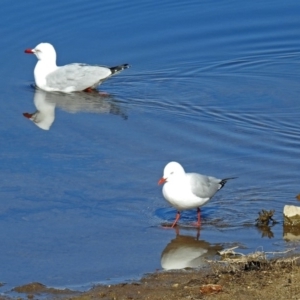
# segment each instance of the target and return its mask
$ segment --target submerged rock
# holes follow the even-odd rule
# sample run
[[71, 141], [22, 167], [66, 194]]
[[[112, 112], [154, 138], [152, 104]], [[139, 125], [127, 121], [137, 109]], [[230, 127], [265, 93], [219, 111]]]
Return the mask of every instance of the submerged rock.
[[78, 295], [82, 292], [73, 291], [69, 289], [61, 289], [49, 288], [45, 285], [38, 282], [34, 282], [27, 284], [13, 288], [12, 291], [20, 293], [41, 294], [39, 293], [51, 294], [55, 294], [74, 295]]

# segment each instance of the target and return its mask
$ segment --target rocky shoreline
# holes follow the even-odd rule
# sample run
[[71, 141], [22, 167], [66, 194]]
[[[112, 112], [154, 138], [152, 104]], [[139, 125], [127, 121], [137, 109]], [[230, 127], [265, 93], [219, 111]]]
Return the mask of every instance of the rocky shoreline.
[[209, 268], [198, 270], [188, 268], [183, 270], [173, 271], [161, 271], [145, 276], [141, 280], [129, 283], [123, 283], [112, 285], [99, 285], [86, 292], [79, 292], [68, 290], [59, 290], [52, 288], [48, 288], [44, 285], [39, 283], [33, 283], [15, 288], [14, 291], [20, 293], [20, 296], [11, 298], [7, 296], [0, 297], [1, 300], [22, 299], [67, 299], [71, 300], [110, 299], [116, 300], [123, 299], [151, 299], [155, 300], [172, 299], [215, 299], [226, 300], [237, 299], [241, 300], [248, 299], [300, 299], [300, 268], [298, 263], [300, 256], [283, 257], [277, 259], [267, 260], [262, 253], [256, 254], [258, 256], [248, 256], [246, 261], [230, 257], [226, 263], [220, 262], [211, 262]]

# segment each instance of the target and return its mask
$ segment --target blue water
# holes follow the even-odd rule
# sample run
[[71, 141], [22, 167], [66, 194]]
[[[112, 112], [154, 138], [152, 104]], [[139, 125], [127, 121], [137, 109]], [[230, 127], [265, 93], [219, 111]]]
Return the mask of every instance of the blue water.
[[[173, 221], [176, 211], [165, 202], [157, 183], [167, 162], [177, 160], [190, 172], [197, 172], [222, 178], [236, 176], [203, 209], [203, 221], [199, 241], [189, 248], [185, 241], [196, 238], [198, 230], [184, 226], [196, 217], [196, 211], [183, 212], [180, 233], [180, 247], [199, 250], [199, 257], [190, 256], [193, 263], [204, 253], [202, 241], [207, 249], [239, 245], [246, 253], [262, 248], [266, 251], [281, 251], [299, 245], [283, 239], [282, 210], [285, 204], [297, 204], [295, 197], [299, 192], [300, 118], [300, 34], [300, 1], [264, 1], [260, 3], [245, 1], [126, 1], [40, 1], [14, 2], [3, 0], [0, 13], [1, 57], [0, 180], [0, 282], [5, 283], [0, 292], [5, 293], [15, 286], [35, 281], [51, 286], [87, 289], [95, 283], [129, 280], [164, 267], [162, 261], [168, 245], [178, 238], [175, 231], [160, 228], [162, 223]], [[76, 62], [113, 66], [128, 62], [132, 67], [106, 81], [99, 89], [109, 95], [75, 95], [67, 96], [38, 93], [32, 86], [36, 57], [24, 54], [25, 48], [32, 48], [41, 42], [51, 42], [57, 50], [59, 65]], [[275, 219], [279, 222], [271, 228], [272, 236], [266, 236], [254, 225], [260, 209], [275, 209]], [[33, 113], [38, 110], [52, 113], [44, 130], [25, 117], [23, 113]]]

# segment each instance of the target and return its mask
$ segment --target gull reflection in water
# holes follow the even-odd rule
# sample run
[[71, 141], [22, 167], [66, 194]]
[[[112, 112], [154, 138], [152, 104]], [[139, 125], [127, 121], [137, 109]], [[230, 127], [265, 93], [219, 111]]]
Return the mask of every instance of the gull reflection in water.
[[168, 270], [181, 269], [189, 267], [192, 268], [203, 267], [207, 265], [206, 259], [212, 259], [218, 252], [224, 248], [220, 245], [213, 245], [203, 240], [199, 240], [191, 236], [177, 234], [175, 239], [170, 242], [163, 251], [161, 255], [161, 265], [163, 269]]
[[87, 92], [79, 92], [67, 94], [56, 92], [47, 92], [39, 89], [35, 89], [34, 100], [34, 104], [37, 110], [33, 113], [23, 113], [24, 116], [29, 119], [40, 128], [44, 130], [49, 130], [55, 119], [55, 110], [56, 106], [65, 111], [72, 113], [83, 112], [103, 114], [108, 113], [119, 115], [124, 119], [127, 119], [127, 117], [118, 104], [110, 95], [102, 95], [97, 92], [85, 93]]

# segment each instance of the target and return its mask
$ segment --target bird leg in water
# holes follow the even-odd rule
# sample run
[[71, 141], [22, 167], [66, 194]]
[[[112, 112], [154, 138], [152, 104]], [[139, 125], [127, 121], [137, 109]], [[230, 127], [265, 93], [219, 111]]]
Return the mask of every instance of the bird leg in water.
[[175, 220], [172, 225], [171, 228], [175, 228], [174, 227], [179, 219], [180, 219], [180, 213], [178, 210], [176, 216]]
[[198, 220], [197, 223], [197, 227], [200, 227], [201, 223], [201, 216], [199, 215], [201, 215], [200, 211], [201, 213], [199, 206], [197, 209], [197, 216]]

